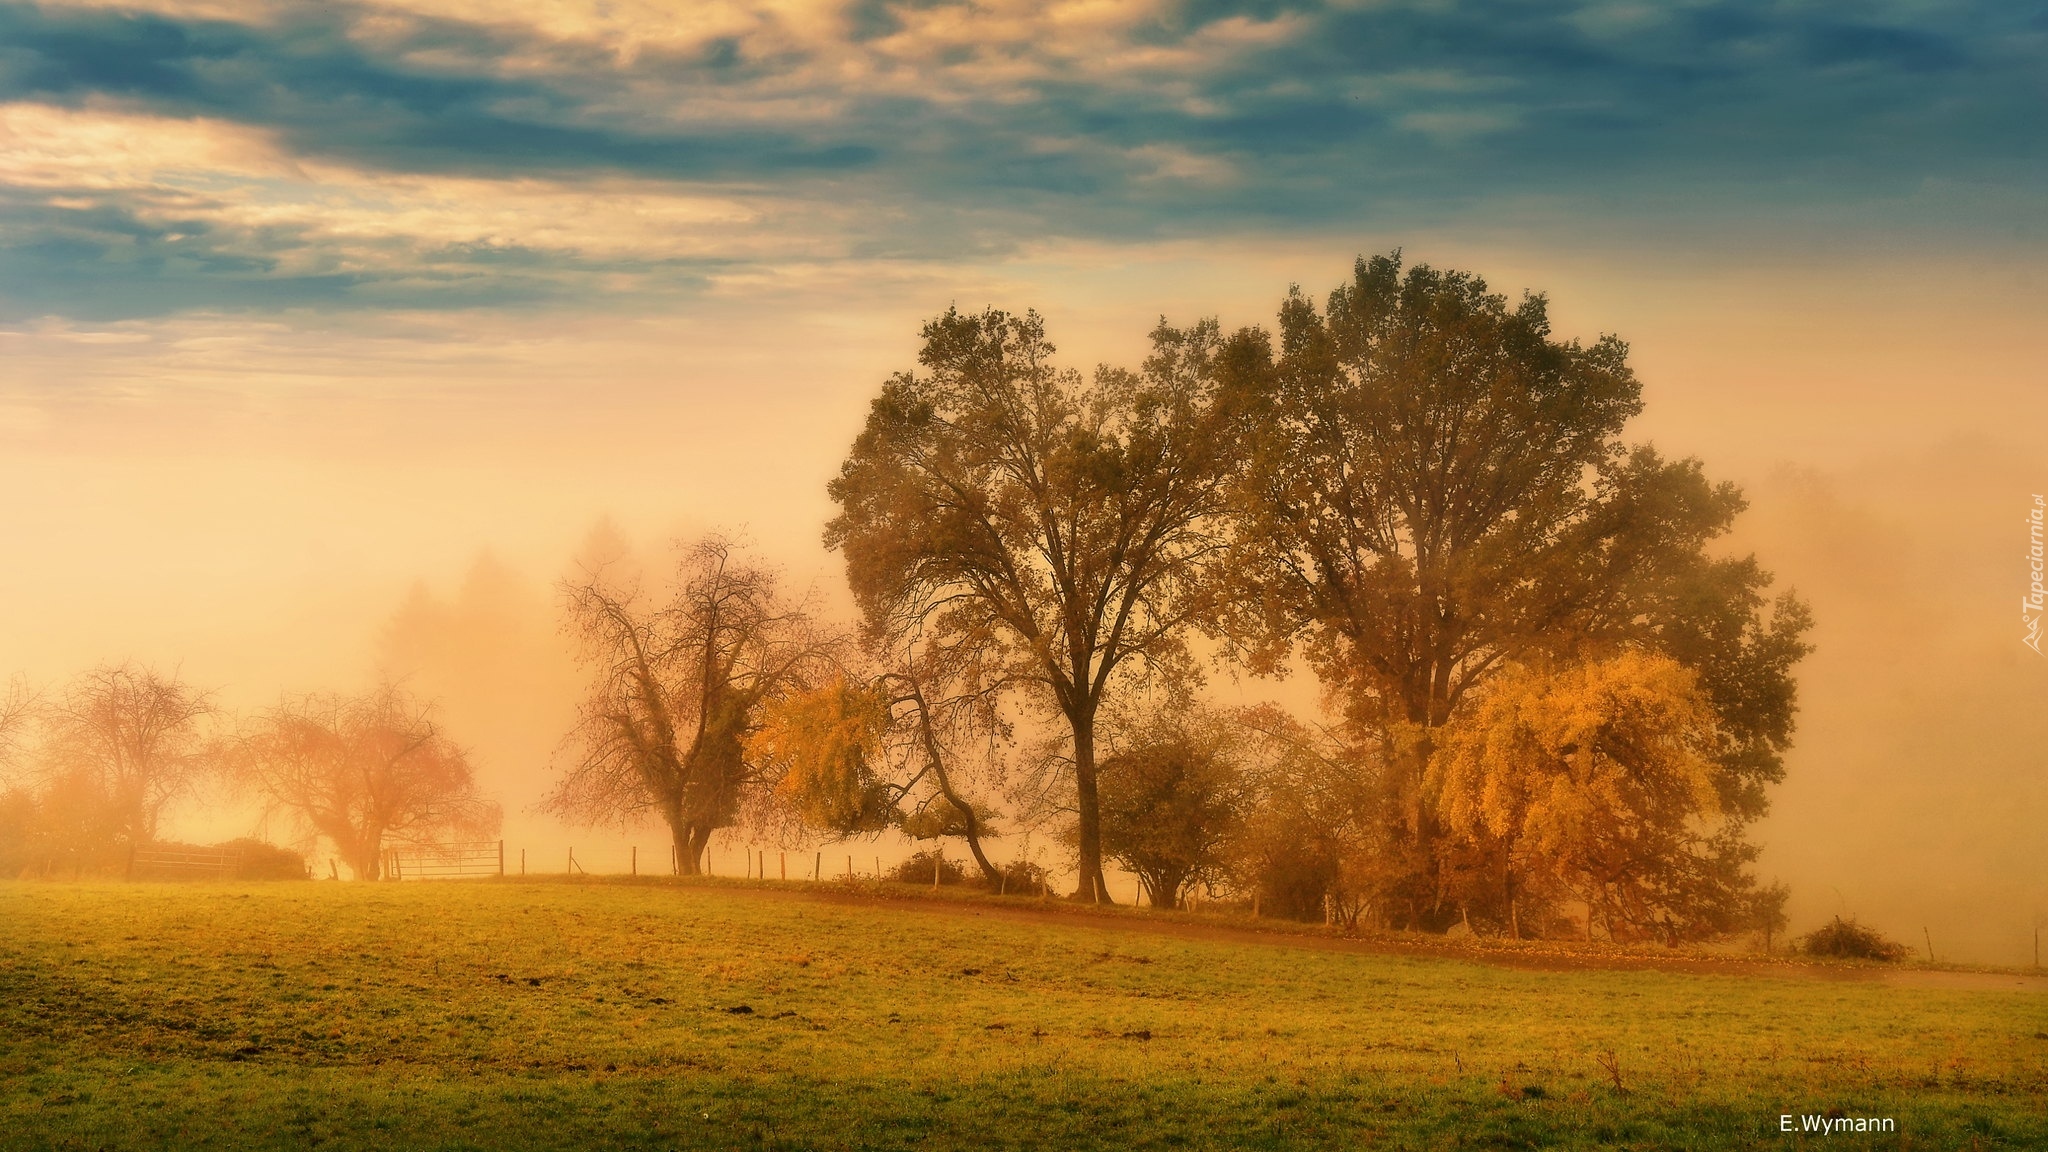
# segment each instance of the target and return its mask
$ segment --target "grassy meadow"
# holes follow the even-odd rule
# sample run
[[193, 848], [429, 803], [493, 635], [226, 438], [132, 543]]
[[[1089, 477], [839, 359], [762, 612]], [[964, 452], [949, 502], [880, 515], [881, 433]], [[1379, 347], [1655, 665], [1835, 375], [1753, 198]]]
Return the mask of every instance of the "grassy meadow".
[[[2048, 996], [1890, 987], [1871, 982], [1646, 970], [1526, 970], [1457, 959], [1163, 936], [1080, 915], [1029, 921], [974, 906], [820, 900], [733, 882], [501, 882], [429, 884], [0, 884], [0, 1147], [101, 1149], [1006, 1148], [2048, 1148]], [[1896, 1118], [1895, 1135], [1782, 1136], [1779, 1115], [1827, 1111]]]

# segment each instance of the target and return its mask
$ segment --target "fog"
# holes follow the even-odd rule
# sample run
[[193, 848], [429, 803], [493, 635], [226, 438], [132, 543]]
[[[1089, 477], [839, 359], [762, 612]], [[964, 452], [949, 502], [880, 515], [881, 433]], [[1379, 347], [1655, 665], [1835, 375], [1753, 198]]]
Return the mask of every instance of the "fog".
[[[1790, 884], [1795, 931], [1840, 914], [1856, 916], [1947, 960], [2028, 963], [2035, 918], [2048, 910], [2048, 714], [2038, 704], [2048, 686], [2048, 663], [2019, 642], [2031, 460], [2017, 447], [1977, 439], [1834, 470], [1779, 468], [1744, 484], [1752, 503], [1725, 547], [1753, 553], [1815, 608], [1814, 652], [1801, 667], [1798, 730], [1773, 810], [1756, 837], [1766, 846], [1761, 870]], [[504, 837], [516, 863], [523, 848], [533, 872], [563, 871], [569, 846], [593, 870], [623, 870], [636, 843], [645, 868], [665, 868], [666, 832], [655, 823], [587, 829], [567, 827], [535, 809], [552, 783], [551, 756], [571, 721], [580, 681], [572, 650], [557, 627], [555, 582], [572, 567], [569, 551], [552, 570], [513, 565], [485, 549], [456, 571], [390, 593], [380, 617], [328, 678], [354, 685], [385, 675], [438, 702], [439, 717], [471, 752], [506, 813]], [[1221, 696], [1279, 696], [1297, 708], [1313, 707], [1311, 683], [1232, 682], [1227, 675], [1215, 678]], [[860, 871], [901, 858], [908, 846], [893, 836], [826, 850], [835, 873], [851, 852]], [[183, 828], [226, 836], [245, 831], [252, 814], [186, 810]], [[736, 833], [713, 849], [714, 871], [738, 872], [746, 837]], [[668, 540], [654, 532], [632, 543], [651, 572], [660, 573]]]
[[[948, 300], [916, 285], [852, 303], [789, 299], [786, 309], [716, 305], [688, 318], [481, 318], [416, 332], [256, 329], [214, 318], [91, 333], [56, 328], [13, 333], [0, 442], [0, 486], [29, 497], [1, 502], [0, 670], [50, 687], [96, 661], [134, 659], [177, 671], [231, 710], [259, 709], [285, 693], [364, 688], [386, 675], [431, 698], [505, 809], [508, 848], [526, 847], [534, 870], [559, 871], [572, 843], [582, 859], [623, 866], [628, 845], [665, 859], [660, 828], [575, 830], [535, 812], [580, 682], [556, 618], [556, 586], [592, 528], [607, 520], [652, 564], [672, 541], [716, 527], [743, 531], [794, 587], [816, 586], [834, 613], [849, 613], [837, 561], [817, 544], [829, 507], [823, 491], [881, 378], [911, 363], [917, 324]], [[2024, 319], [2008, 280], [1936, 270], [1871, 277], [1851, 268], [1758, 284], [1749, 270], [1656, 268], [1542, 252], [1472, 251], [1448, 244], [1416, 255], [1484, 270], [1498, 289], [1549, 288], [1564, 333], [1630, 337], [1648, 408], [1629, 433], [1743, 485], [1752, 503], [1727, 546], [1749, 552], [1814, 606], [1816, 651], [1801, 667], [1799, 729], [1767, 824], [1762, 871], [1791, 885], [1795, 931], [1850, 913], [1949, 960], [2029, 961], [2034, 917], [2048, 911], [2048, 661], [2019, 643], [2026, 504], [2048, 479], [2024, 397], [2039, 387]], [[1322, 242], [1304, 250], [1108, 262], [1115, 275], [1091, 279], [1081, 262], [968, 282], [960, 303], [1041, 304], [1068, 363], [1135, 362], [1156, 316], [1219, 312], [1226, 324], [1267, 321], [1288, 277], [1314, 290], [1344, 271]], [[256, 813], [186, 808], [172, 831], [222, 839], [256, 827]], [[1314, 707], [1315, 686], [1218, 679], [1216, 689]], [[713, 870], [738, 871], [740, 844], [714, 843]]]
[[2043, 479], [2039, 459], [2011, 446], [1978, 439], [1837, 471], [1779, 470], [1751, 486], [1752, 507], [1735, 536], [1815, 607], [1814, 652], [1801, 667], [1799, 729], [1772, 815], [1762, 829], [1765, 871], [1791, 883], [1795, 927], [1839, 913], [1855, 915], [1924, 950], [1930, 935], [1938, 958], [2031, 963], [2033, 927], [2048, 909], [2048, 663], [2021, 643], [2020, 603], [2028, 581], [2026, 512]]

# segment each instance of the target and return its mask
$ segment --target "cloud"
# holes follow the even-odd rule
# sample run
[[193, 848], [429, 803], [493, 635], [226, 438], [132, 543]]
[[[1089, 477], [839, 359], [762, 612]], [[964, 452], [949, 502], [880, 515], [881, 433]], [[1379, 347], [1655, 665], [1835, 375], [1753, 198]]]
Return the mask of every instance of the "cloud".
[[[9, 312], [244, 307], [275, 301], [455, 307], [590, 295], [703, 291], [725, 272], [758, 277], [795, 247], [822, 259], [958, 260], [996, 257], [1053, 239], [1125, 242], [1291, 229], [1438, 226], [1546, 197], [1584, 218], [1692, 213], [1704, 204], [1861, 206], [1891, 229], [1996, 230], [2038, 190], [2045, 133], [2035, 112], [2048, 25], [2005, 6], [1771, 4], [1742, 0], [1659, 7], [1606, 1], [1541, 7], [1496, 0], [1362, 5], [1181, 2], [752, 3], [555, 0], [511, 7], [474, 0], [356, 0], [315, 6], [192, 0], [0, 3], [0, 95], [21, 124], [66, 113], [65, 139], [108, 141], [111, 175], [42, 151], [0, 170], [0, 293]], [[1928, 213], [1929, 187], [2006, 190], [1982, 202]]]

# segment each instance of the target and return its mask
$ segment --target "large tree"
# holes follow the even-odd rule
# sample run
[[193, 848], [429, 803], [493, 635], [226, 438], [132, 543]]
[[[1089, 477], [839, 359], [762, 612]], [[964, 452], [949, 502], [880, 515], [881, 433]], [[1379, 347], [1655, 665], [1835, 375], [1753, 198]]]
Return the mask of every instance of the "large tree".
[[1223, 542], [1217, 525], [1232, 444], [1212, 362], [1222, 346], [1213, 323], [1182, 332], [1161, 327], [1141, 372], [1100, 368], [1091, 381], [1058, 366], [1039, 316], [949, 311], [924, 326], [920, 373], [900, 373], [885, 384], [829, 493], [841, 509], [826, 529], [826, 544], [842, 552], [870, 642], [887, 649], [903, 636], [927, 634], [992, 653], [1014, 682], [1034, 685], [1070, 731], [1073, 811], [1078, 831], [1078, 898], [1104, 901], [1095, 721], [1120, 672], [1172, 654], [1184, 627], [1206, 609], [1201, 577]]
[[431, 707], [388, 684], [362, 695], [316, 694], [288, 700], [257, 716], [239, 741], [234, 757], [238, 779], [275, 811], [281, 811], [297, 823], [307, 840], [328, 838], [359, 881], [380, 879], [386, 844], [428, 846], [447, 836], [485, 837], [498, 830], [501, 809], [480, 793], [469, 757], [434, 720]]
[[1513, 305], [1471, 274], [1403, 266], [1396, 255], [1363, 259], [1322, 310], [1297, 290], [1280, 307], [1278, 348], [1264, 331], [1241, 331], [1219, 362], [1252, 418], [1252, 461], [1234, 487], [1243, 599], [1238, 631], [1260, 661], [1275, 662], [1296, 640], [1361, 741], [1377, 748], [1383, 845], [1399, 881], [1380, 894], [1384, 917], [1418, 925], [1444, 920], [1440, 823], [1425, 782], [1438, 731], [1483, 693], [1489, 678], [1510, 664], [1576, 659], [1634, 645], [1666, 653], [1694, 670], [1724, 723], [1714, 755], [1717, 785], [1738, 820], [1762, 813], [1763, 785], [1779, 778], [1793, 710], [1791, 666], [1804, 652], [1805, 608], [1788, 595], [1766, 607], [1768, 576], [1751, 560], [1710, 559], [1706, 550], [1745, 505], [1733, 485], [1709, 483], [1697, 461], [1667, 461], [1648, 446], [1627, 447], [1620, 435], [1643, 405], [1624, 342], [1607, 335], [1589, 345], [1553, 338], [1544, 297], [1532, 295]]
[[636, 585], [598, 570], [564, 586], [568, 626], [582, 642], [583, 660], [593, 676], [576, 725], [565, 744], [564, 773], [546, 805], [558, 814], [590, 820], [629, 820], [652, 811], [669, 824], [681, 872], [696, 875], [713, 832], [738, 822], [749, 792], [772, 782], [747, 747], [766, 703], [820, 684], [838, 668], [839, 643], [818, 627], [808, 607], [785, 598], [775, 572], [741, 558], [733, 541], [715, 534], [685, 547], [674, 584], [665, 602], [651, 603]]

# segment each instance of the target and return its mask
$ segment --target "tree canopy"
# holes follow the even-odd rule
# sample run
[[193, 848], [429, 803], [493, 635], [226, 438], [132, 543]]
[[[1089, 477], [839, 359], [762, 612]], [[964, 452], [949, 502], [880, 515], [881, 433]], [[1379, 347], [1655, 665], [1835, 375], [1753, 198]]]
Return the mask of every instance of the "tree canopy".
[[1424, 783], [1439, 731], [1484, 696], [1488, 680], [1510, 666], [1567, 663], [1632, 648], [1664, 653], [1693, 670], [1717, 713], [1716, 785], [1736, 817], [1761, 814], [1763, 784], [1777, 778], [1793, 712], [1792, 664], [1804, 653], [1805, 608], [1787, 595], [1767, 613], [1762, 594], [1770, 578], [1751, 560], [1713, 560], [1706, 550], [1745, 506], [1733, 485], [1709, 482], [1697, 460], [1668, 461], [1648, 445], [1626, 446], [1621, 432], [1643, 406], [1624, 342], [1607, 335], [1589, 345], [1552, 338], [1546, 299], [1532, 294], [1513, 306], [1470, 273], [1407, 268], [1392, 254], [1362, 260], [1321, 309], [1297, 290], [1280, 307], [1277, 342], [1257, 328], [1235, 334], [1222, 364], [1249, 434], [1249, 464], [1232, 479], [1238, 589], [1232, 632], [1257, 666], [1273, 668], [1296, 643], [1341, 709], [1355, 742], [1371, 750], [1386, 857], [1399, 861], [1379, 899], [1396, 922], [1442, 925], [1446, 857]]
[[1224, 880], [1231, 864], [1229, 847], [1238, 840], [1253, 796], [1232, 717], [1192, 706], [1162, 708], [1120, 734], [1122, 747], [1102, 762], [1101, 779], [1104, 841], [1107, 855], [1139, 878], [1150, 903], [1156, 907], [1179, 908], [1192, 890]]
[[1496, 676], [1483, 700], [1447, 728], [1432, 767], [1434, 799], [1449, 832], [1477, 848], [1488, 864], [1481, 872], [1502, 897], [1511, 934], [1519, 935], [1521, 906], [1566, 894], [1585, 902], [1611, 937], [1654, 935], [1683, 939], [1696, 910], [1670, 897], [1683, 891], [1672, 879], [1711, 844], [1711, 833], [1724, 815], [1711, 758], [1720, 736], [1718, 718], [1692, 672], [1668, 657], [1635, 651], [1550, 672], [1515, 666]]
[[1072, 812], [1078, 827], [1079, 898], [1104, 900], [1095, 720], [1119, 673], [1133, 665], [1172, 658], [1184, 628], [1208, 608], [1204, 577], [1224, 545], [1218, 518], [1232, 448], [1211, 362], [1221, 347], [1215, 324], [1154, 332], [1152, 353], [1139, 372], [1103, 367], [1090, 381], [1057, 366], [1040, 317], [992, 311], [970, 316], [951, 310], [924, 326], [920, 373], [900, 373], [885, 384], [829, 493], [840, 508], [824, 538], [846, 558], [848, 578], [871, 641], [886, 647], [915, 632], [992, 652], [1015, 683], [1034, 685], [1071, 732]]

